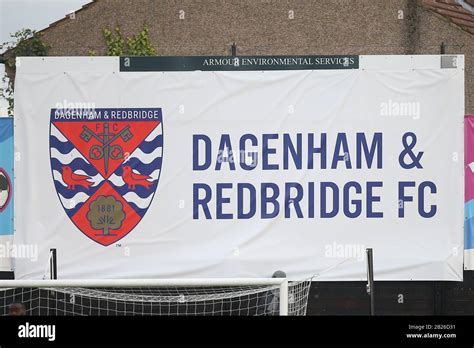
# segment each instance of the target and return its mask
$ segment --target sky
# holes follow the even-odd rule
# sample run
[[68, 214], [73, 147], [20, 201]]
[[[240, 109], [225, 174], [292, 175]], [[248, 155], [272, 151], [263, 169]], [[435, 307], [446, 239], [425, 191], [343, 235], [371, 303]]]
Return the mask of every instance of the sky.
[[[80, 8], [85, 4], [91, 2], [90, 0], [0, 0], [0, 44], [10, 40], [10, 34], [24, 28], [39, 30], [46, 28], [49, 24], [61, 19], [66, 15]], [[0, 104], [0, 117], [7, 115], [7, 105], [5, 101], [1, 99]], [[0, 76], [4, 76], [4, 65], [0, 63]]]

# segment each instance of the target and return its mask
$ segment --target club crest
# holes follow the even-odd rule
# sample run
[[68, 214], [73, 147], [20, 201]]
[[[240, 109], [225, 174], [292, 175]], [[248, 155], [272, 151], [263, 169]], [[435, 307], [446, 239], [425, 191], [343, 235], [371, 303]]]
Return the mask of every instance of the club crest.
[[104, 109], [80, 110], [52, 109], [50, 129], [50, 155], [53, 180], [60, 201], [67, 215], [80, 231], [97, 243], [107, 246], [119, 240], [133, 230], [144, 216], [152, 201], [159, 182], [162, 159], [163, 140], [161, 108], [148, 108], [144, 109]]

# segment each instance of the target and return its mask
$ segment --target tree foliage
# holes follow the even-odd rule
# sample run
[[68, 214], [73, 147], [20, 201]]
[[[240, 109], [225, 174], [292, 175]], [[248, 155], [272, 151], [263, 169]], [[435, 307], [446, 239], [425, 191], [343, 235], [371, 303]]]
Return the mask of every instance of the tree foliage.
[[[9, 51], [5, 58], [5, 62], [6, 68], [11, 70], [10, 76], [14, 76], [16, 71], [17, 57], [28, 56], [46, 56], [50, 47], [43, 42], [40, 33], [30, 29], [22, 29], [10, 35], [11, 40], [0, 45], [0, 51]], [[156, 50], [152, 45], [149, 38], [149, 28], [145, 25], [141, 31], [136, 35], [124, 38], [119, 25], [114, 30], [104, 29], [103, 33], [107, 48], [107, 56], [121, 56], [125, 55], [134, 56], [149, 56], [156, 55]], [[0, 88], [0, 97], [4, 98], [8, 103], [8, 113], [13, 116], [13, 109], [14, 101], [13, 97], [14, 81], [5, 74], [2, 79], [2, 85]], [[90, 50], [88, 55], [96, 55], [96, 51]]]
[[102, 230], [104, 235], [109, 235], [111, 230], [115, 230], [120, 228], [125, 217], [122, 203], [113, 196], [99, 196], [97, 199], [90, 203], [89, 210], [86, 216], [89, 221], [92, 228], [98, 230]]
[[[14, 76], [16, 71], [16, 67], [21, 61], [17, 61], [17, 57], [32, 56], [46, 56], [50, 47], [43, 42], [40, 35], [42, 34], [30, 29], [22, 29], [10, 35], [11, 40], [0, 45], [0, 51], [9, 51], [5, 56], [4, 54], [6, 68], [12, 70]], [[0, 89], [0, 96], [8, 101], [8, 111], [11, 116], [13, 113], [13, 79], [11, 79], [5, 74], [2, 79], [2, 86]]]
[[156, 50], [152, 45], [149, 38], [149, 28], [145, 25], [142, 31], [136, 35], [125, 39], [118, 25], [114, 30], [104, 29], [103, 32], [104, 37], [107, 47], [107, 56], [148, 56], [156, 55]]

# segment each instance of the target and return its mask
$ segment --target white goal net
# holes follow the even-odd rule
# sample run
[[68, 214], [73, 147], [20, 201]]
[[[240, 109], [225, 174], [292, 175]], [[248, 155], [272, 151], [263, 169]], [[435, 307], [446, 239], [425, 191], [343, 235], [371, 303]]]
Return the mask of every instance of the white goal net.
[[227, 279], [149, 280], [69, 280], [18, 281], [14, 280], [0, 281], [0, 315], [11, 315], [12, 307], [23, 307], [28, 315], [64, 315], [89, 316], [156, 315], [200, 315], [219, 316], [234, 315], [238, 316], [271, 315], [306, 315], [306, 311], [311, 280], [289, 282], [285, 279], [277, 278], [267, 279]]

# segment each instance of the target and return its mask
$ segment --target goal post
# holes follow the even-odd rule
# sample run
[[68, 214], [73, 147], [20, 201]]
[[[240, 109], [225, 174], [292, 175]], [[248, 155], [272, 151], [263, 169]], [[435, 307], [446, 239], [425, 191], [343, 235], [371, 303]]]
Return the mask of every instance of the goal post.
[[29, 315], [305, 315], [311, 279], [300, 281], [290, 281], [286, 278], [209, 278], [207, 279], [113, 279], [7, 280], [0, 280], [0, 315], [8, 315], [8, 306], [15, 302], [24, 304]]

